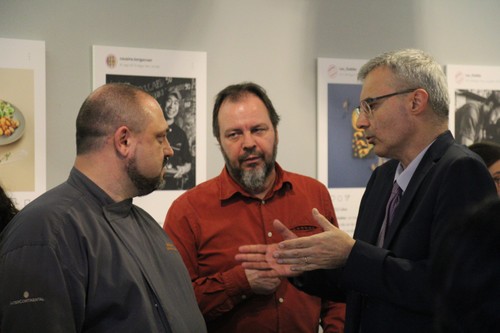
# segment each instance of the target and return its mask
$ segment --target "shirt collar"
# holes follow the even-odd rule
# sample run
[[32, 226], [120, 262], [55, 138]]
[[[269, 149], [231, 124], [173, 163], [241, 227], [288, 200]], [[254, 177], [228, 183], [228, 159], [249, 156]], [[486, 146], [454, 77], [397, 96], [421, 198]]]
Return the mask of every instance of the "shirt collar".
[[82, 191], [84, 191], [86, 196], [89, 198], [93, 198], [96, 202], [106, 210], [110, 211], [123, 217], [127, 216], [130, 212], [133, 205], [133, 201], [132, 198], [126, 199], [119, 202], [116, 202], [102, 189], [89, 178], [75, 167], [74, 166], [70, 172], [70, 175], [68, 181], [69, 183], [74, 185]]
[[[220, 200], [223, 201], [228, 199], [236, 195], [240, 195], [245, 197], [254, 198], [251, 194], [245, 191], [231, 176], [228, 171], [226, 167], [224, 167], [220, 175]], [[271, 197], [278, 191], [282, 190], [287, 190], [292, 188], [292, 183], [290, 178], [288, 174], [284, 172], [280, 165], [275, 161], [276, 179], [273, 188], [266, 196], [266, 200]]]
[[410, 163], [406, 169], [404, 169], [401, 163], [399, 163], [395, 174], [394, 181], [397, 182], [403, 193], [405, 192], [412, 177], [414, 173], [421, 161], [423, 157], [429, 148], [434, 142], [433, 141], [418, 154], [414, 160]]

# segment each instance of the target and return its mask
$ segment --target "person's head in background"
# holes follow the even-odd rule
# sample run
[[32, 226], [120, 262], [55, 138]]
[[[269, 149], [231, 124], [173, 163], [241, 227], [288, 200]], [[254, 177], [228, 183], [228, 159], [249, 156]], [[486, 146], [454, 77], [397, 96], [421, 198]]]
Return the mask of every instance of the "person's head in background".
[[493, 142], [478, 142], [480, 143], [475, 143], [469, 146], [469, 150], [470, 149], [481, 157], [486, 165], [496, 185], [498, 194], [500, 197], [500, 145]]
[[484, 203], [468, 214], [459, 222], [451, 224], [441, 241], [436, 255], [432, 260], [432, 270], [431, 281], [435, 297], [435, 326], [436, 332], [441, 333], [473, 332], [480, 333], [500, 332], [500, 317], [497, 312], [500, 307], [500, 225], [499, 221], [500, 211], [500, 199], [495, 198]]
[[181, 93], [177, 90], [174, 89], [168, 93], [167, 98], [165, 110], [164, 114], [166, 119], [170, 126], [174, 120], [177, 115], [178, 115], [179, 111], [180, 104], [182, 97]]
[[9, 198], [3, 188], [0, 185], [0, 233], [6, 226], [13, 217], [17, 214], [18, 210], [15, 206], [11, 199]]

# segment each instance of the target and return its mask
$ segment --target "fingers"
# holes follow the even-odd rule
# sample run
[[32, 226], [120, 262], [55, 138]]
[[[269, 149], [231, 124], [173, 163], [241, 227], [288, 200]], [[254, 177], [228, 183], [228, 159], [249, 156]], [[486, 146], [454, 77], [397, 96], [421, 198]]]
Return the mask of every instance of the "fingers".
[[276, 231], [281, 234], [281, 235], [285, 240], [289, 239], [293, 239], [297, 238], [297, 235], [296, 235], [291, 231], [282, 223], [278, 220], [277, 219], [273, 221], [273, 226]]
[[[266, 262], [254, 262], [250, 261], [250, 262], [243, 261], [241, 264], [242, 267], [246, 269], [249, 269], [261, 271], [269, 271], [272, 269], [268, 263]], [[277, 275], [273, 275], [271, 276], [275, 276]]]
[[265, 254], [253, 253], [240, 253], [235, 255], [235, 260], [239, 261], [240, 262], [266, 262], [266, 259]]
[[[235, 255], [235, 260], [241, 262], [241, 266], [246, 269], [256, 270], [263, 271], [271, 270], [272, 269], [270, 265], [266, 259], [266, 255], [262, 253], [256, 253], [250, 252], [252, 253], [240, 253]], [[252, 246], [245, 246], [248, 247], [254, 247]], [[245, 250], [250, 250], [249, 248]]]
[[265, 244], [258, 244], [254, 245], [244, 245], [239, 247], [238, 249], [240, 253], [256, 253], [265, 254], [267, 249], [267, 245]]
[[323, 229], [325, 231], [331, 230], [335, 228], [337, 228], [333, 225], [321, 214], [319, 212], [316, 208], [313, 208], [312, 213], [313, 217]]
[[282, 253], [275, 253], [276, 262], [279, 264], [298, 266], [307, 266], [312, 264], [312, 260], [311, 256], [303, 255], [304, 256]]
[[234, 258], [240, 262], [245, 269], [253, 269], [266, 273], [268, 277], [275, 276], [295, 276], [301, 272], [317, 269], [322, 266], [321, 258], [317, 257], [318, 249], [322, 244], [331, 243], [327, 237], [336, 234], [328, 231], [334, 231], [339, 232], [339, 230], [314, 208], [311, 213], [313, 217], [325, 232], [305, 237], [298, 237], [277, 219], [273, 221], [273, 228], [282, 236], [284, 240], [278, 244], [268, 244], [249, 245], [239, 246], [239, 253]]

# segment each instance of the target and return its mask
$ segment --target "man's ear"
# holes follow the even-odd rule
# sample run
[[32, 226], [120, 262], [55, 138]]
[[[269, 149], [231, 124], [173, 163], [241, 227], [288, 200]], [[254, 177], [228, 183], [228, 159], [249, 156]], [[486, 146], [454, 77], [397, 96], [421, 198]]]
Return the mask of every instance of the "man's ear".
[[420, 113], [426, 109], [428, 105], [428, 100], [429, 96], [426, 90], [424, 89], [418, 89], [413, 93], [412, 106], [412, 113], [416, 113], [414, 114]]
[[121, 126], [115, 131], [114, 136], [114, 145], [117, 152], [123, 156], [124, 156], [128, 155], [130, 148], [131, 141], [130, 143], [131, 135], [130, 130], [125, 126]]

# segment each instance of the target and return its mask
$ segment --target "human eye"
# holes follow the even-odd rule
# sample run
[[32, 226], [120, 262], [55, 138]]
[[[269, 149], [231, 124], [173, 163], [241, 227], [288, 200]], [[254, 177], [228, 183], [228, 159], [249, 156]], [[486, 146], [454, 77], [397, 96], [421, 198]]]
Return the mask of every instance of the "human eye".
[[157, 134], [157, 139], [160, 144], [162, 144], [167, 140], [166, 136], [166, 132], [158, 135]]
[[252, 129], [252, 133], [257, 134], [261, 134], [266, 132], [267, 128], [263, 126], [259, 126], [257, 127], [256, 127]]
[[237, 139], [240, 134], [238, 131], [230, 131], [225, 134], [225, 137], [228, 139], [233, 140]]
[[377, 99], [375, 98], [374, 98], [369, 97], [365, 99], [361, 102], [363, 102], [371, 106], [373, 104], [374, 104]]

